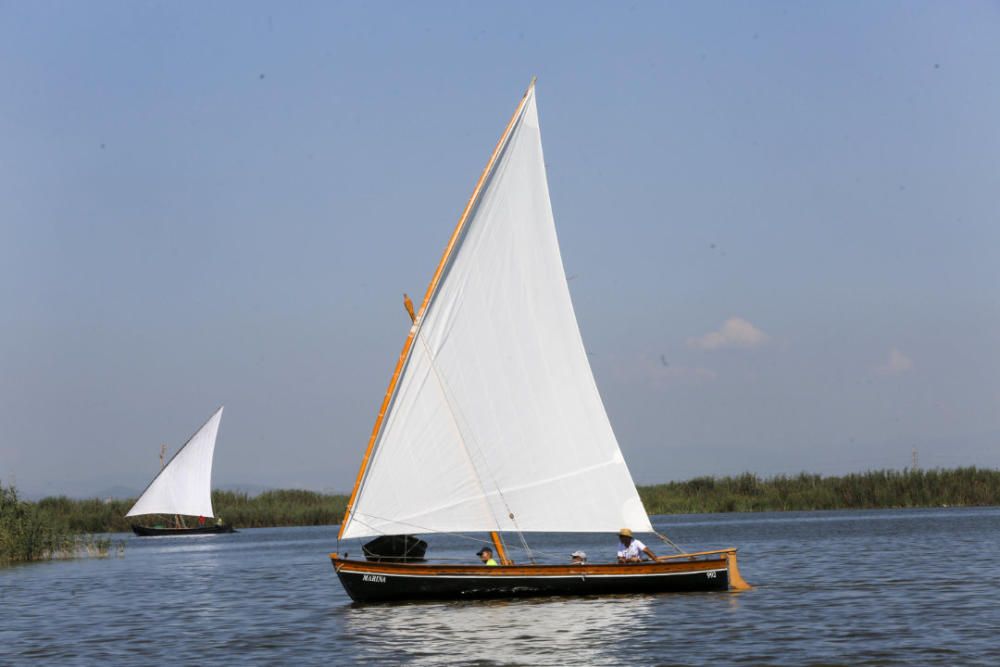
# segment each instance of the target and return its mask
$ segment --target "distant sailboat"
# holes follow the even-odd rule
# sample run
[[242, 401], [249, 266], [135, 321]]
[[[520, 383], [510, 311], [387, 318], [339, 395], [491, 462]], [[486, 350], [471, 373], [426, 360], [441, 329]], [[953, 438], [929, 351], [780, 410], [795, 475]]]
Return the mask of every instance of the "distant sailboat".
[[[174, 518], [173, 525], [151, 525], [131, 524], [136, 535], [147, 536], [227, 533], [234, 532], [233, 527], [219, 520], [207, 522], [215, 516], [211, 500], [211, 472], [215, 445], [223, 408], [221, 406], [208, 420], [177, 452], [150, 483], [126, 515], [128, 517], [144, 515], [168, 515]], [[197, 517], [195, 525], [188, 528], [182, 516]]]
[[[358, 601], [707, 590], [746, 588], [737, 568], [736, 549], [691, 553], [637, 564], [514, 565], [503, 536], [514, 536], [527, 547], [525, 534], [535, 532], [602, 532], [612, 536], [625, 526], [640, 533], [653, 531], [599, 396], [573, 310], [550, 207], [533, 81], [500, 139], [454, 231], [411, 327], [379, 412], [340, 530], [339, 539], [378, 537], [364, 546], [365, 561], [330, 553], [333, 566], [348, 594]], [[426, 543], [411, 534], [489, 533], [500, 567], [431, 564], [423, 560]]]

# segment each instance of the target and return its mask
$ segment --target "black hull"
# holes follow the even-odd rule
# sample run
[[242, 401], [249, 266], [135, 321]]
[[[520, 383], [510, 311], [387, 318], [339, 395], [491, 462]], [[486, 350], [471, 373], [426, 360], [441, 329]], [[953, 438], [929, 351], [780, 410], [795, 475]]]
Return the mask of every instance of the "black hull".
[[214, 534], [235, 533], [235, 529], [230, 525], [220, 525], [204, 526], [189, 528], [167, 528], [149, 527], [136, 524], [132, 524], [131, 528], [137, 536], [162, 536], [185, 535]]
[[348, 595], [356, 602], [387, 602], [411, 600], [440, 600], [506, 598], [537, 596], [581, 596], [729, 590], [730, 582], [727, 560], [662, 563], [648, 563], [639, 565], [529, 566], [489, 567], [397, 565], [377, 564], [333, 558], [334, 567]]

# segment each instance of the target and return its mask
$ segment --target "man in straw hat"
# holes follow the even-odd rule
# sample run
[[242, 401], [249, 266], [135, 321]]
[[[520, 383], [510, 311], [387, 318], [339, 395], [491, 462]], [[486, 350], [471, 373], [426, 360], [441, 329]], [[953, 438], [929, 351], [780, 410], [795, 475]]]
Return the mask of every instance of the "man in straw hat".
[[643, 553], [652, 560], [656, 561], [657, 557], [646, 545], [639, 540], [633, 537], [632, 532], [629, 528], [622, 528], [618, 534], [620, 541], [617, 556], [618, 563], [636, 563], [641, 562]]

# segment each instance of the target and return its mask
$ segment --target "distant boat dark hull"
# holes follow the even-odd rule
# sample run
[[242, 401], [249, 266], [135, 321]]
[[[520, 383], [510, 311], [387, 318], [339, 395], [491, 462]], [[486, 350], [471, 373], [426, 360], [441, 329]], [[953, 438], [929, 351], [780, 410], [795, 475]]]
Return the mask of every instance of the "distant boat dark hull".
[[734, 590], [745, 586], [736, 568], [735, 552], [719, 552], [711, 557], [636, 564], [548, 565], [501, 566], [404, 564], [346, 560], [332, 553], [331, 560], [342, 584], [352, 599], [358, 602], [385, 602], [426, 599], [473, 599], [539, 596], [571, 596], [728, 590], [732, 581]]
[[180, 528], [152, 527], [132, 524], [131, 527], [135, 534], [139, 536], [160, 536], [183, 535], [212, 534], [219, 534], [236, 532], [232, 525], [211, 525], [189, 528]]

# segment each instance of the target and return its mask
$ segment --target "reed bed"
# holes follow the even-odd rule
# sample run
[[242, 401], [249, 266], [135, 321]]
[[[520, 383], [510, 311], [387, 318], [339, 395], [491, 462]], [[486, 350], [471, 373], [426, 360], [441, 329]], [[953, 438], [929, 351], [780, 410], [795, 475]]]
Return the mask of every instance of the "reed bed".
[[241, 492], [213, 491], [213, 505], [218, 516], [224, 517], [226, 523], [239, 527], [299, 526], [331, 525], [340, 523], [349, 497], [338, 494], [331, 495], [302, 490], [272, 490], [254, 496]]
[[879, 470], [831, 477], [804, 473], [793, 476], [779, 475], [766, 478], [750, 473], [727, 477], [700, 477], [687, 481], [639, 487], [639, 493], [649, 514], [769, 511], [936, 507], [941, 506], [1000, 506], [1000, 470], [966, 467], [948, 470], [936, 469]]
[[[110, 538], [79, 533], [69, 528], [59, 516], [41, 507], [39, 503], [33, 503], [21, 500], [15, 487], [0, 485], [0, 565], [16, 562], [47, 560], [55, 558], [96, 557], [107, 557], [114, 546]], [[125, 543], [119, 542], [115, 553], [122, 555]]]
[[[687, 481], [637, 487], [647, 512], [653, 514], [894, 508], [1000, 505], [1000, 470], [969, 467], [946, 470], [880, 470], [841, 476], [825, 476], [803, 473], [793, 476], [779, 475], [765, 478], [752, 473], [723, 477], [699, 477]], [[237, 528], [293, 526], [336, 525], [342, 518], [348, 497], [340, 494], [325, 494], [302, 490], [273, 490], [253, 496], [245, 492], [214, 491], [212, 495], [216, 515]], [[128, 531], [133, 520], [124, 517], [135, 499], [77, 500], [61, 497], [51, 497], [38, 501], [36, 510], [51, 526], [62, 525], [70, 532], [99, 533]], [[167, 523], [169, 518], [142, 517], [144, 524]], [[51, 542], [55, 546], [57, 533], [42, 532]]]
[[[253, 496], [244, 491], [212, 491], [213, 506], [217, 517], [238, 528], [260, 527], [330, 525], [339, 523], [346, 507], [347, 496], [323, 494], [305, 490], [272, 490]], [[173, 517], [124, 517], [136, 499], [76, 499], [60, 496], [44, 498], [37, 503], [40, 511], [63, 522], [71, 530], [83, 532], [128, 532], [132, 523], [141, 523], [145, 525], [170, 524]], [[188, 525], [196, 524], [188, 518]]]

